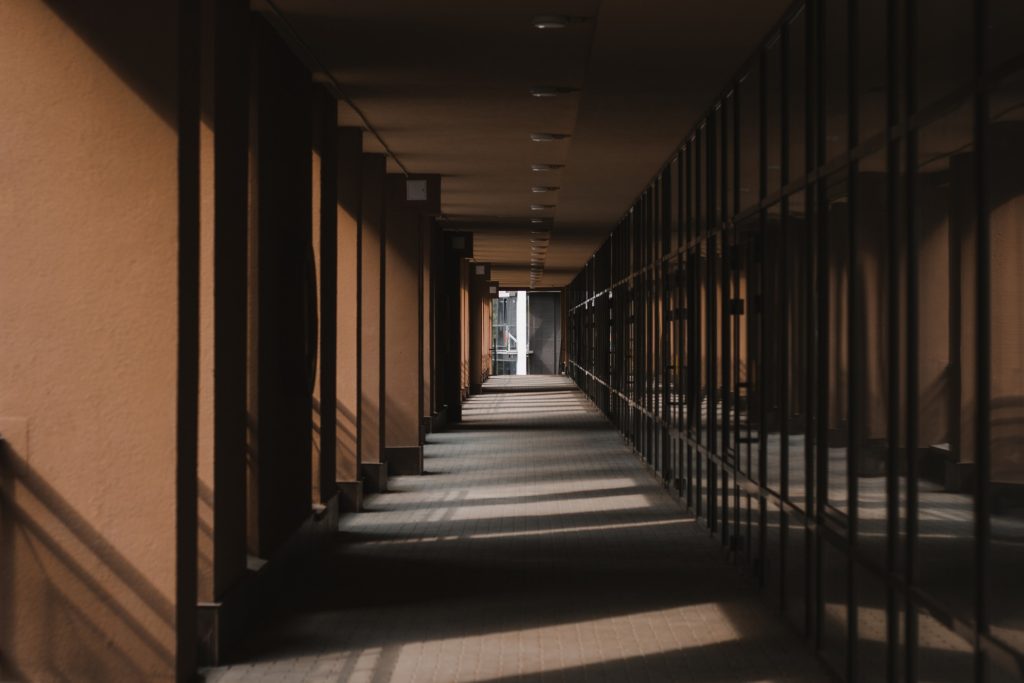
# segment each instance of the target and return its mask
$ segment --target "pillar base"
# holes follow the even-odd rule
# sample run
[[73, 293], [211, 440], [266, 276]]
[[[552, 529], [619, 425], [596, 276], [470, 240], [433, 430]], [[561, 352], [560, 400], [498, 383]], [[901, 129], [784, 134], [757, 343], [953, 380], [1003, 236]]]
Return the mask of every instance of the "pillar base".
[[384, 453], [385, 459], [388, 465], [388, 470], [392, 475], [397, 476], [419, 475], [423, 473], [423, 446], [392, 448], [385, 448]]
[[357, 513], [362, 511], [363, 489], [363, 481], [336, 481], [338, 491], [339, 509], [339, 513]]
[[379, 463], [362, 463], [360, 466], [363, 493], [383, 493], [387, 491], [388, 468], [386, 462]]
[[251, 626], [262, 618], [284, 588], [305, 572], [313, 558], [328, 550], [338, 528], [338, 496], [323, 506], [316, 506], [308, 518], [269, 559], [250, 558], [248, 572], [217, 602], [199, 602], [197, 607], [199, 663], [203, 666], [213, 666], [231, 662], [247, 639]]
[[426, 419], [429, 421], [429, 433], [435, 433], [443, 431], [447, 426], [448, 419], [447, 416], [447, 407], [442, 407], [438, 412], [434, 413], [431, 417]]

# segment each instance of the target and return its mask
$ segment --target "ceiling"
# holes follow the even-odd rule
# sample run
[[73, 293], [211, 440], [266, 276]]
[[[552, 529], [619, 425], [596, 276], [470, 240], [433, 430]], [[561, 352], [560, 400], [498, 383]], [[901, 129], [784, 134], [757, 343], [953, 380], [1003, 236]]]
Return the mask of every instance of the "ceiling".
[[[474, 231], [475, 260], [492, 263], [492, 277], [506, 287], [562, 287], [575, 275], [791, 2], [788, 0], [346, 0], [274, 0], [293, 29], [330, 72], [401, 165], [410, 172], [442, 174], [442, 209], [450, 227]], [[579, 18], [563, 29], [537, 30], [531, 20], [542, 14]], [[574, 91], [554, 97], [531, 97], [531, 87], [556, 86]], [[364, 124], [349, 107], [342, 107], [338, 121], [344, 125]], [[532, 132], [567, 134], [563, 141], [531, 142]], [[541, 173], [530, 171], [535, 163], [558, 164], [563, 168]], [[550, 242], [546, 251], [533, 232], [550, 228]], [[530, 280], [531, 253], [543, 262], [543, 269]], [[373, 135], [365, 135], [367, 151], [384, 151]], [[561, 188], [534, 194], [534, 185]], [[552, 205], [549, 209], [531, 210], [531, 204]], [[389, 170], [400, 170], [393, 158]]]

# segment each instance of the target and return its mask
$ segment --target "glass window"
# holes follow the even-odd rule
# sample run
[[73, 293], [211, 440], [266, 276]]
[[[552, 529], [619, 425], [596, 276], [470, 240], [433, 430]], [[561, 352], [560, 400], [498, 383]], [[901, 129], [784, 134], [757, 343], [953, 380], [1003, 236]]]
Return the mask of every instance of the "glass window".
[[787, 441], [787, 499], [801, 509], [805, 509], [807, 473], [812, 462], [809, 409], [813, 393], [808, 381], [813, 375], [813, 336], [811, 313], [814, 302], [814, 285], [811, 264], [813, 241], [806, 210], [806, 191], [801, 190], [787, 199], [782, 271], [785, 279], [784, 289], [786, 318], [786, 335], [784, 340], [786, 396], [785, 414]]
[[916, 88], [918, 111], [938, 100], [955, 92], [971, 82], [973, 71], [973, 51], [974, 3], [961, 0], [929, 0], [916, 3], [917, 8], [915, 34], [917, 49], [914, 62], [917, 72]]
[[694, 224], [694, 193], [693, 154], [692, 150], [693, 140], [691, 139], [681, 152], [681, 166], [682, 170], [681, 183], [681, 204], [683, 227], [683, 236], [684, 244], [689, 244], [694, 238], [695, 233]]
[[820, 3], [819, 7], [824, 14], [824, 35], [822, 39], [822, 57], [824, 73], [823, 103], [824, 115], [824, 160], [827, 162], [846, 152], [849, 145], [849, 118], [848, 114], [849, 102], [848, 91], [849, 37], [848, 0], [832, 0], [826, 3]]
[[757, 304], [760, 294], [760, 256], [758, 252], [759, 216], [753, 214], [737, 225], [736, 232], [737, 247], [735, 280], [736, 314], [736, 359], [735, 370], [737, 386], [736, 405], [738, 430], [739, 468], [756, 480], [758, 476], [758, 429], [759, 403], [757, 389], [760, 384], [758, 373], [759, 325], [760, 315], [757, 310]]
[[855, 565], [855, 571], [857, 591], [857, 643], [858, 681], [882, 683], [887, 680], [887, 601], [885, 584], [878, 578], [864, 569]]
[[697, 235], [703, 237], [706, 233], [709, 223], [709, 208], [708, 185], [709, 162], [711, 155], [709, 148], [709, 139], [707, 121], [701, 123], [698, 132], [695, 147], [695, 171], [697, 183], [696, 208], [697, 222]]
[[921, 589], [960, 616], [973, 618], [974, 590], [964, 589], [973, 585], [974, 515], [969, 472], [973, 467], [973, 449], [966, 443], [958, 443], [954, 421], [958, 376], [974, 363], [955, 354], [957, 340], [951, 336], [950, 320], [960, 283], [952, 268], [960, 235], [973, 232], [973, 163], [972, 144], [973, 108], [969, 103], [918, 131], [913, 206], [913, 224], [917, 242], [917, 306], [918, 348], [912, 351], [911, 360], [917, 363], [917, 415], [908, 417], [916, 422], [918, 521], [916, 580]]
[[680, 175], [680, 157], [677, 153], [672, 159], [668, 174], [667, 186], [669, 206], [670, 250], [674, 252], [680, 247], [681, 218], [680, 213], [680, 190], [681, 186]]
[[764, 597], [774, 610], [782, 610], [782, 584], [783, 580], [782, 553], [781, 512], [774, 501], [766, 501], [765, 506], [765, 521], [764, 553], [762, 563]]
[[857, 480], [859, 540], [863, 549], [871, 555], [878, 567], [884, 567], [887, 529], [887, 463], [891, 454], [889, 448], [889, 394], [893, 375], [901, 371], [888, 358], [890, 329], [889, 304], [895, 290], [889, 283], [892, 233], [888, 224], [888, 191], [887, 156], [884, 150], [862, 159], [857, 166], [853, 236], [855, 250], [853, 278], [854, 303], [851, 309], [850, 328], [854, 336], [851, 348], [855, 410], [851, 412], [856, 421], [851, 430], [856, 460], [854, 470]]
[[735, 212], [734, 202], [735, 198], [734, 167], [735, 160], [734, 147], [736, 143], [735, 136], [735, 102], [733, 94], [729, 93], [723, 102], [721, 121], [721, 133], [719, 179], [719, 204], [721, 212], [721, 222], [724, 224], [731, 220]]
[[741, 211], [756, 206], [760, 200], [760, 182], [759, 178], [760, 156], [760, 100], [759, 65], [755, 62], [739, 82], [738, 102], [740, 122], [740, 170], [739, 203]]
[[858, 0], [857, 6], [858, 36], [857, 91], [858, 107], [858, 140], [863, 142], [884, 131], [886, 125], [887, 77], [887, 14], [888, 4], [887, 0]]
[[788, 163], [789, 177], [784, 182], [805, 176], [808, 170], [806, 157], [807, 145], [806, 137], [807, 79], [807, 18], [808, 14], [804, 6], [800, 6], [789, 22], [787, 30], [788, 58], [788, 144]]
[[916, 657], [918, 680], [940, 683], [957, 683], [974, 680], [974, 652], [972, 646], [924, 609], [917, 611], [917, 627], [918, 639]]
[[768, 208], [762, 241], [763, 275], [763, 312], [761, 319], [763, 338], [763, 421], [762, 428], [765, 433], [766, 486], [777, 493], [782, 493], [786, 451], [783, 442], [783, 414], [781, 402], [781, 394], [785, 378], [785, 352], [786, 334], [785, 325], [786, 285], [785, 259], [787, 247], [783, 230], [782, 208], [781, 201]]
[[778, 192], [782, 184], [782, 111], [783, 103], [782, 80], [782, 43], [781, 36], [777, 34], [770, 39], [764, 52], [765, 94], [765, 120], [766, 128], [764, 132], [766, 139], [766, 191], [768, 195]]
[[1020, 585], [1024, 572], [1024, 467], [1024, 304], [1024, 165], [1020, 162], [1024, 155], [1024, 73], [1019, 73], [995, 87], [991, 98], [989, 190], [991, 319], [991, 413], [990, 417], [991, 561], [991, 633], [1020, 653], [1024, 653], [1024, 591]]
[[1024, 42], [1021, 38], [1024, 33], [1024, 3], [1019, 0], [989, 0], [989, 12], [990, 22], [988, 43], [991, 56], [991, 63], [994, 67], [1009, 59], [1024, 54]]
[[827, 370], [823, 390], [826, 400], [824, 419], [826, 427], [825, 459], [823, 463], [827, 479], [825, 501], [836, 510], [846, 514], [848, 500], [847, 477], [849, 398], [849, 286], [850, 244], [849, 205], [846, 177], [844, 173], [831, 177], [828, 181], [821, 213], [822, 227], [820, 237], [826, 241], [825, 281], [826, 285], [827, 313], [821, 332], [827, 343]]
[[788, 513], [784, 518], [786, 523], [785, 534], [785, 564], [784, 577], [785, 613], [801, 634], [806, 633], [807, 625], [807, 598], [810, 585], [807, 576], [807, 561], [808, 535], [799, 518]]
[[834, 671], [845, 677], [847, 656], [848, 614], [848, 567], [846, 555], [826, 540], [822, 543], [821, 592], [822, 600], [821, 613], [822, 617], [821, 630], [821, 655]]

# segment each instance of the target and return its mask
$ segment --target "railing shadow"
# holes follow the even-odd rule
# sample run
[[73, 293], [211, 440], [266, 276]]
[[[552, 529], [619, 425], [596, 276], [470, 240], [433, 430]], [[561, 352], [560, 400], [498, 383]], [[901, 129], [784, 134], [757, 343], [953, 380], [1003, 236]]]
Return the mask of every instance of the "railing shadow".
[[82, 680], [136, 680], [170, 675], [174, 668], [175, 614], [172, 602], [101, 533], [5, 442], [0, 440], [0, 650], [3, 675], [23, 679]]

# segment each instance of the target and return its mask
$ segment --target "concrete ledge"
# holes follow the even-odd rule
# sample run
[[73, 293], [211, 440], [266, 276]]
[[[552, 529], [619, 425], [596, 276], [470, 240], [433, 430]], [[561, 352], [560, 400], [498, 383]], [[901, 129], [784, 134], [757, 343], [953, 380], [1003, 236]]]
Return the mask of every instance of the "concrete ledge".
[[423, 473], [423, 446], [391, 448], [384, 448], [384, 457], [388, 466], [388, 472], [395, 476], [419, 475]]
[[386, 461], [381, 463], [362, 463], [360, 466], [360, 473], [362, 480], [364, 494], [373, 493], [383, 493], [387, 491], [388, 468]]
[[363, 481], [336, 481], [338, 492], [338, 502], [339, 513], [357, 513], [362, 511], [363, 507]]
[[239, 645], [244, 642], [251, 630], [275, 603], [282, 590], [300, 574], [308, 569], [311, 558], [325, 551], [338, 528], [339, 499], [337, 495], [324, 506], [319, 505], [270, 559], [250, 558], [250, 568], [242, 580], [217, 602], [198, 603], [197, 610], [199, 644], [199, 665], [204, 666], [220, 665], [229, 662]]

